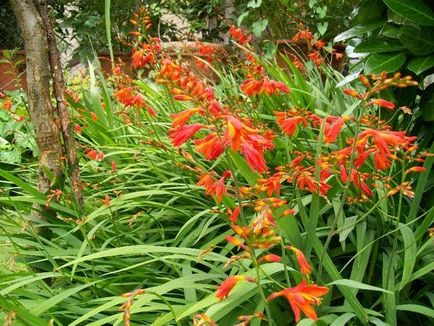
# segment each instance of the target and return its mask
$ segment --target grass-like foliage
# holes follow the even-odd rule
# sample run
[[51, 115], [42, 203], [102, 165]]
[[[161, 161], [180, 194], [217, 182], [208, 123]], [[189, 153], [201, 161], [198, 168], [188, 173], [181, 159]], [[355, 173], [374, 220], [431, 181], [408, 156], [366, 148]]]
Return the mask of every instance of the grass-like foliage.
[[[76, 203], [68, 186], [40, 195], [34, 183], [37, 172], [33, 162], [1, 166], [0, 227], [5, 258], [0, 269], [0, 316], [17, 325], [223, 325], [310, 325], [313, 319], [319, 325], [374, 325], [431, 324], [434, 317], [432, 283], [433, 245], [429, 230], [434, 218], [434, 209], [425, 200], [433, 158], [428, 149], [418, 149], [418, 138], [388, 127], [386, 118], [411, 113], [410, 108], [396, 108], [394, 103], [381, 98], [382, 91], [394, 87], [413, 87], [414, 81], [399, 74], [363, 76], [350, 90], [335, 87], [342, 77], [322, 62], [323, 47], [306, 30], [296, 36], [309, 44], [311, 62], [293, 64], [291, 58], [279, 57], [280, 64], [263, 60], [251, 44], [249, 35], [234, 27], [229, 31], [237, 46], [232, 58], [219, 61], [220, 54], [205, 44], [198, 45], [199, 57], [187, 63], [166, 53], [158, 39], [149, 37], [140, 29], [136, 30], [132, 58], [139, 77], [133, 78], [123, 73], [122, 67], [116, 67], [110, 76], [103, 76], [95, 64], [89, 64], [89, 76], [70, 86], [68, 97], [75, 123], [80, 155], [80, 170], [84, 183], [85, 205], [82, 211]], [[40, 204], [49, 208], [43, 222], [33, 221], [31, 213]], [[14, 120], [14, 101], [7, 104], [7, 111]], [[212, 78], [205, 78], [200, 71], [212, 72]]]

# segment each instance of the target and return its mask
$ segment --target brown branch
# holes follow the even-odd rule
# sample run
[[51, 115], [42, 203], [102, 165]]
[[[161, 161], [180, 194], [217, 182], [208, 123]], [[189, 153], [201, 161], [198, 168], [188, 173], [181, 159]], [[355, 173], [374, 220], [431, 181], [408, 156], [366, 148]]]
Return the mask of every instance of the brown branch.
[[51, 21], [48, 12], [48, 6], [46, 0], [38, 0], [38, 6], [39, 12], [44, 22], [47, 33], [50, 66], [53, 77], [54, 93], [57, 105], [57, 113], [60, 120], [60, 125], [63, 142], [63, 148], [65, 156], [67, 160], [67, 168], [71, 183], [72, 190], [77, 203], [81, 209], [83, 206], [83, 196], [76, 148], [72, 125], [65, 97], [65, 86], [59, 52], [57, 47], [55, 35]]
[[[51, 189], [56, 188], [62, 181], [63, 173], [61, 159], [62, 151], [59, 130], [55, 122], [55, 116], [51, 102], [50, 93], [50, 78], [51, 78], [48, 61], [48, 47], [45, 26], [32, 0], [10, 0], [11, 6], [15, 14], [24, 42], [26, 53], [26, 62], [29, 106], [30, 117], [35, 131], [36, 141], [40, 151], [40, 163], [38, 187], [40, 192], [46, 193]], [[43, 218], [41, 214], [39, 218]]]

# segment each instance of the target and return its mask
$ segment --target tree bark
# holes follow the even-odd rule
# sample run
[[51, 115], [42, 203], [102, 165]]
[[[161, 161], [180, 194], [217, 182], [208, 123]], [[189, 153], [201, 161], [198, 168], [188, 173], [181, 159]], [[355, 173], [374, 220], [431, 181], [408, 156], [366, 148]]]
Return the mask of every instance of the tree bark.
[[56, 100], [57, 107], [56, 108], [57, 114], [60, 119], [61, 135], [62, 134], [64, 154], [67, 160], [68, 175], [70, 178], [72, 191], [77, 202], [80, 208], [82, 208], [83, 204], [82, 186], [79, 172], [79, 168], [73, 130], [68, 109], [65, 98], [65, 86], [59, 52], [57, 47], [55, 35], [48, 12], [48, 6], [46, 0], [38, 0], [38, 6], [39, 12], [44, 22], [47, 33], [47, 39], [48, 43], [50, 67], [53, 78], [54, 93]]
[[46, 30], [43, 21], [36, 8], [32, 0], [10, 0], [11, 5], [16, 17], [24, 42], [26, 53], [26, 69], [28, 89], [28, 96], [30, 117], [35, 131], [36, 141], [40, 151], [39, 168], [39, 177], [38, 188], [41, 193], [46, 193], [51, 189], [57, 188], [62, 181], [63, 173], [61, 158], [62, 154], [62, 148], [59, 130], [56, 123], [55, 116], [50, 97], [50, 82], [49, 55]]

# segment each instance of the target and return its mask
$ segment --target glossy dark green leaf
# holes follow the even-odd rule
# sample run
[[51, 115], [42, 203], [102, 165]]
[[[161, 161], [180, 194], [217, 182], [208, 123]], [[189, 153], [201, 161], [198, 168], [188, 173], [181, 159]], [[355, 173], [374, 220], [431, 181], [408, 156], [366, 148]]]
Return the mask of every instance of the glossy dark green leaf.
[[408, 69], [412, 71], [416, 74], [418, 75], [427, 70], [434, 67], [434, 55], [429, 55], [431, 56], [417, 57], [415, 58], [410, 61], [408, 65]]
[[401, 41], [412, 54], [420, 56], [427, 55], [434, 52], [434, 34], [432, 29], [430, 28], [413, 25], [408, 25], [401, 28], [400, 39]]
[[401, 50], [405, 48], [401, 42], [397, 40], [385, 38], [371, 38], [361, 43], [355, 47], [354, 52], [363, 53], [367, 53], [388, 52], [397, 51]]
[[385, 25], [381, 31], [380, 35], [386, 37], [397, 39], [399, 39], [400, 29], [401, 26], [397, 24], [391, 23], [389, 23]]
[[434, 84], [429, 85], [424, 91], [419, 104], [420, 109], [422, 112], [422, 116], [425, 121], [434, 121]]
[[334, 38], [334, 42], [340, 42], [366, 33], [374, 30], [382, 26], [385, 22], [384, 20], [378, 20], [364, 24], [362, 24], [355, 26], [348, 30], [338, 35]]
[[355, 23], [362, 23], [367, 21], [371, 21], [374, 19], [379, 19], [383, 14], [384, 9], [386, 8], [382, 0], [365, 0], [360, 2], [360, 4], [358, 13], [354, 20]]
[[373, 73], [377, 74], [384, 71], [389, 72], [394, 72], [400, 69], [404, 63], [406, 59], [406, 55], [402, 53], [375, 53], [370, 55], [366, 61], [364, 69], [365, 73]]
[[434, 26], [434, 13], [431, 9], [426, 3], [421, 0], [383, 0], [386, 5], [393, 11], [399, 15], [413, 22], [426, 26]]

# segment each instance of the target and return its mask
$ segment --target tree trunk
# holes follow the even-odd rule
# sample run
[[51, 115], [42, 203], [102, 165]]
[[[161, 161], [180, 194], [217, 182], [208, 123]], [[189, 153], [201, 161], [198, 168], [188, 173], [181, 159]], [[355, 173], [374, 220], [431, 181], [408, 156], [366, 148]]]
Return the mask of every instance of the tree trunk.
[[32, 0], [10, 0], [11, 5], [16, 17], [24, 42], [26, 53], [26, 67], [28, 90], [29, 111], [36, 137], [36, 142], [40, 151], [40, 162], [38, 187], [40, 192], [46, 193], [51, 189], [57, 188], [62, 180], [63, 174], [61, 158], [62, 154], [62, 149], [59, 130], [57, 126], [53, 109], [50, 98], [50, 81], [49, 56], [45, 25]]
[[49, 52], [50, 67], [53, 78], [54, 93], [57, 105], [57, 114], [60, 119], [61, 134], [62, 136], [64, 153], [67, 160], [68, 175], [70, 178], [72, 191], [77, 202], [81, 209], [83, 205], [83, 199], [81, 182], [80, 178], [78, 161], [72, 124], [71, 123], [68, 108], [65, 99], [65, 87], [60, 58], [56, 42], [55, 35], [48, 12], [48, 6], [46, 0], [38, 0], [38, 8], [41, 16], [44, 22], [47, 33], [47, 37]]

